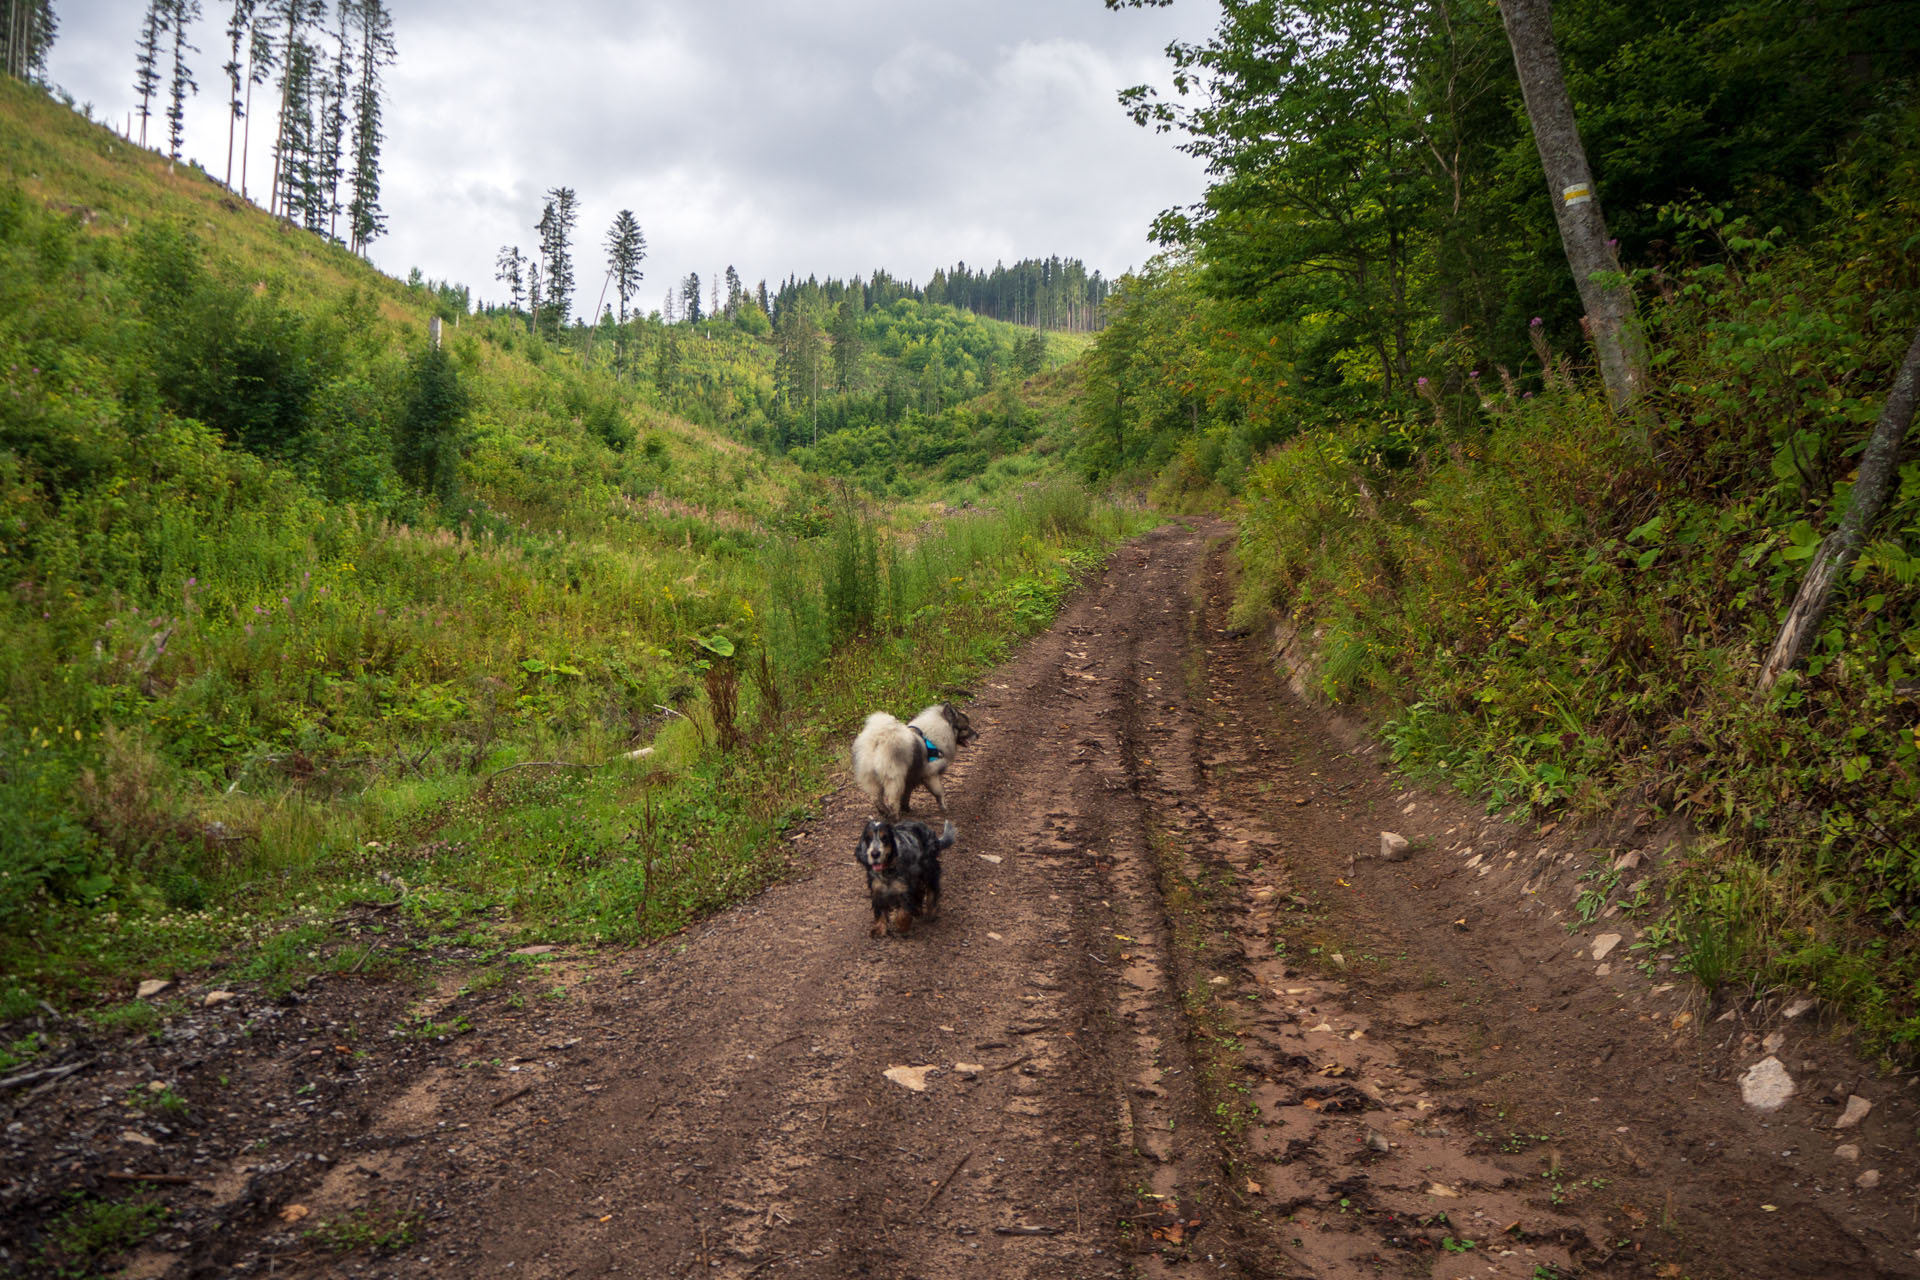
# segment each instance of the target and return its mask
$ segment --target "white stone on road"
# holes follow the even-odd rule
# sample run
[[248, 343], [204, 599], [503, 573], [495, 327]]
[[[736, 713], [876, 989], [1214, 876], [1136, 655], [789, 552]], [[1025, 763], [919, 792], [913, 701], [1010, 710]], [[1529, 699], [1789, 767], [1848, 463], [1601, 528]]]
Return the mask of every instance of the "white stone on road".
[[1837, 1130], [1850, 1128], [1860, 1123], [1872, 1109], [1872, 1104], [1869, 1100], [1857, 1095], [1850, 1095], [1841, 1116], [1833, 1127]]
[[1739, 1078], [1742, 1100], [1753, 1109], [1770, 1112], [1778, 1109], [1797, 1091], [1793, 1079], [1777, 1058], [1770, 1055], [1752, 1067]]

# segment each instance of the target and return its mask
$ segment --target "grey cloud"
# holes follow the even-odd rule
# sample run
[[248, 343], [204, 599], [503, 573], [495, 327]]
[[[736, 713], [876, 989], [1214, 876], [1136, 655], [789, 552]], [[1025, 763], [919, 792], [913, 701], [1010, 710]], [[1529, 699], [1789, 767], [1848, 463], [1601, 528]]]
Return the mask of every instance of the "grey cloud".
[[[1211, 0], [1181, 0], [1169, 9], [1107, 13], [1098, 0], [819, 0], [807, 4], [758, 0], [564, 0], [531, 10], [517, 0], [395, 0], [400, 63], [390, 71], [384, 197], [391, 229], [372, 257], [395, 275], [413, 266], [495, 297], [492, 257], [503, 242], [532, 247], [544, 189], [572, 185], [582, 202], [576, 251], [585, 310], [598, 290], [603, 232], [618, 208], [635, 209], [650, 242], [646, 296], [658, 299], [668, 280], [736, 265], [747, 278], [864, 273], [878, 267], [924, 280], [936, 266], [1056, 253], [1077, 255], [1110, 274], [1147, 258], [1146, 224], [1160, 209], [1196, 199], [1204, 181], [1199, 165], [1123, 118], [1113, 96], [1128, 84], [1168, 79], [1161, 49], [1170, 38], [1203, 39], [1218, 15]], [[125, 119], [141, 0], [63, 4], [51, 75], [116, 123]], [[189, 151], [218, 174], [225, 154], [223, 0], [208, 0], [198, 68], [203, 90], [189, 117]], [[267, 180], [258, 137], [251, 167], [256, 198]]]

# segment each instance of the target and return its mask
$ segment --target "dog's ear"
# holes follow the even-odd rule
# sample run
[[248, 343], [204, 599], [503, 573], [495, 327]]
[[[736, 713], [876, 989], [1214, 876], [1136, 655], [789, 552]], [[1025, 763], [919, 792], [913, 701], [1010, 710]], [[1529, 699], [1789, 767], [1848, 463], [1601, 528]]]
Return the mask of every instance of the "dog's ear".
[[963, 746], [978, 736], [972, 729], [969, 718], [950, 703], [941, 705], [943, 716], [955, 733], [957, 742]]
[[856, 843], [856, 860], [863, 866], [870, 868], [884, 861], [882, 837], [886, 830], [881, 822], [870, 822], [865, 825]]

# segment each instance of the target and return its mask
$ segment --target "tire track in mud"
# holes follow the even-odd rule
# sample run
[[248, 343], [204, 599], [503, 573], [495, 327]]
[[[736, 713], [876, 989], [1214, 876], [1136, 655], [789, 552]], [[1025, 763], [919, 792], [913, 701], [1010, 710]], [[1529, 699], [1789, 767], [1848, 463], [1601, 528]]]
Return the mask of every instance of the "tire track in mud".
[[1191, 1017], [1196, 1059], [1208, 1084], [1200, 1102], [1222, 1145], [1223, 1176], [1216, 1188], [1236, 1257], [1251, 1274], [1325, 1280], [1381, 1275], [1561, 1277], [1587, 1273], [1608, 1254], [1599, 1224], [1540, 1199], [1524, 1177], [1483, 1157], [1471, 1128], [1400, 1060], [1405, 1034], [1419, 1027], [1372, 1015], [1343, 975], [1352, 963], [1309, 887], [1295, 876], [1300, 864], [1339, 862], [1366, 837], [1364, 809], [1378, 783], [1368, 747], [1335, 768], [1342, 752], [1274, 685], [1251, 707], [1236, 663], [1246, 655], [1228, 632], [1222, 553], [1214, 553], [1193, 563], [1186, 594], [1191, 604], [1182, 634], [1156, 636], [1146, 668], [1157, 672], [1132, 701], [1149, 767], [1144, 782], [1160, 845], [1161, 898], [1187, 935], [1176, 982]]

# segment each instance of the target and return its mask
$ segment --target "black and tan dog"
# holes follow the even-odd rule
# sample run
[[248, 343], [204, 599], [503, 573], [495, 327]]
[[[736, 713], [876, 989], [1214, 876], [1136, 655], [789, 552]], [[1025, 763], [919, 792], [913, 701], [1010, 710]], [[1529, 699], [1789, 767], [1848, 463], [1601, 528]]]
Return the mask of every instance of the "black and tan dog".
[[877, 820], [867, 823], [856, 847], [856, 858], [865, 869], [874, 918], [870, 934], [876, 938], [884, 937], [890, 924], [903, 937], [909, 932], [913, 918], [937, 919], [941, 887], [940, 852], [954, 844], [957, 832], [952, 821], [945, 822], [943, 831], [937, 838], [929, 826], [917, 821], [890, 822]]

